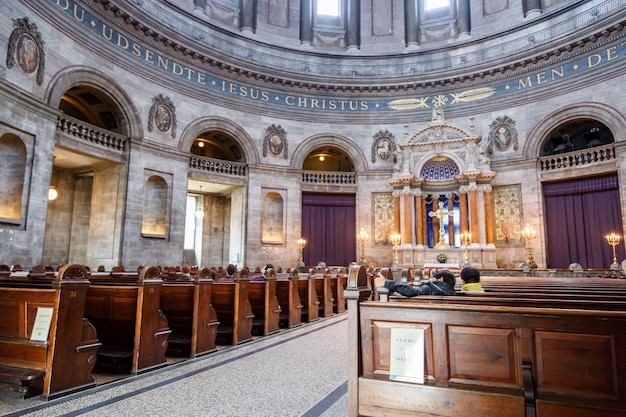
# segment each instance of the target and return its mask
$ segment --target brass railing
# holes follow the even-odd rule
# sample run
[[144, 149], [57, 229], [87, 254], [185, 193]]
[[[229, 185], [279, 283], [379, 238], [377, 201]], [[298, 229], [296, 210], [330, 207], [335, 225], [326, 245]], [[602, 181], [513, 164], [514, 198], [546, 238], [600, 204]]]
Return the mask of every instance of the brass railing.
[[541, 171], [547, 171], [568, 168], [595, 164], [615, 158], [615, 149], [612, 144], [608, 146], [600, 146], [577, 151], [543, 157], [539, 159], [540, 163]]
[[125, 151], [127, 138], [123, 136], [95, 126], [77, 119], [63, 115], [58, 118], [57, 125], [57, 130], [71, 136], [111, 149], [117, 150], [123, 152]]
[[190, 158], [190, 167], [195, 169], [238, 177], [247, 177], [247, 164], [199, 156], [193, 154]]

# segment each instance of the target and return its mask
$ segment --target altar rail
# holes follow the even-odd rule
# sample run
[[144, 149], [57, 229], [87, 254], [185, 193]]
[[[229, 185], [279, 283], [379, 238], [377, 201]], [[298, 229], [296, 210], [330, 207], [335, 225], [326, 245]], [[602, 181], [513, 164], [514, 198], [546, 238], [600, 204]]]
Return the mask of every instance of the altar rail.
[[540, 158], [540, 163], [541, 171], [547, 171], [573, 167], [594, 164], [616, 158], [614, 146], [609, 146], [603, 147], [599, 146], [579, 151], [549, 156]]
[[127, 138], [123, 136], [68, 116], [63, 115], [58, 118], [57, 123], [57, 130], [70, 136], [80, 139], [111, 149], [123, 152], [126, 150], [126, 144]]

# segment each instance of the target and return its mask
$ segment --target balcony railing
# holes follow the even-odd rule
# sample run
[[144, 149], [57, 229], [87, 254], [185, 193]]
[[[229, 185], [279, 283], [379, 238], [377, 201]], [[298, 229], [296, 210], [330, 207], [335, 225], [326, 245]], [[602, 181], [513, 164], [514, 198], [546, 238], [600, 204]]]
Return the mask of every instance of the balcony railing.
[[124, 152], [126, 148], [125, 143], [129, 139], [123, 136], [95, 126], [77, 119], [72, 118], [64, 115], [58, 118], [57, 125], [57, 130], [73, 137], [83, 140], [111, 149]]
[[541, 171], [550, 171], [567, 168], [592, 165], [615, 158], [615, 148], [612, 146], [600, 146], [578, 151], [549, 156], [540, 158]]
[[303, 171], [302, 176], [302, 182], [308, 184], [333, 185], [356, 185], [356, 173], [352, 172], [340, 172], [318, 171]]
[[194, 169], [237, 177], [247, 177], [247, 164], [199, 156], [193, 155], [190, 158], [190, 167]]

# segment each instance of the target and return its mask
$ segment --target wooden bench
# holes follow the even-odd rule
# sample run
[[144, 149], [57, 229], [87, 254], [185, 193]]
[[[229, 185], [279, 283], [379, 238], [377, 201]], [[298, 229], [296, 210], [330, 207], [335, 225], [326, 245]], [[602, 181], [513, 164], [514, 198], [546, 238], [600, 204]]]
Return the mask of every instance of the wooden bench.
[[277, 274], [277, 284], [276, 291], [279, 304], [282, 310], [280, 317], [279, 326], [282, 328], [292, 328], [302, 324], [302, 309], [303, 307], [298, 290], [298, 284], [299, 276], [296, 270], [289, 273], [283, 273]]
[[299, 275], [298, 282], [298, 292], [303, 306], [301, 310], [302, 315], [301, 320], [303, 322], [311, 322], [319, 320], [319, 309], [320, 303], [316, 289], [316, 281], [308, 276]]
[[346, 310], [346, 301], [343, 296], [344, 286], [344, 279], [345, 274], [334, 273], [336, 274], [328, 274], [328, 279], [329, 277], [333, 301], [333, 313], [338, 314], [344, 313]]
[[[430, 302], [426, 297], [380, 302], [365, 301], [369, 295], [365, 273], [357, 268], [351, 274], [345, 294], [349, 304], [349, 415], [503, 416], [562, 416], [589, 417], [598, 415], [614, 417], [626, 415], [626, 312], [601, 310], [591, 306], [587, 309], [548, 307], [530, 307], [522, 305], [467, 305], [440, 297], [441, 302]], [[390, 378], [391, 328], [422, 329], [425, 337], [424, 364], [425, 383], [421, 384], [397, 381]]]
[[[31, 285], [21, 288], [12, 283], [2, 283], [0, 289], [0, 369], [0, 386], [5, 389], [18, 392], [25, 398], [41, 394], [47, 399], [95, 386], [92, 371], [96, 361], [96, 352], [101, 345], [97, 338], [95, 327], [84, 317], [85, 301], [88, 286], [87, 272], [83, 266], [73, 264], [64, 266], [50, 282], [39, 282], [37, 286]], [[31, 341], [32, 333], [42, 330], [33, 328], [39, 307], [53, 308], [46, 342]]]
[[331, 280], [325, 271], [317, 273], [312, 269], [309, 277], [315, 282], [315, 291], [317, 295], [319, 303], [318, 304], [318, 317], [331, 317], [334, 313], [335, 299], [333, 296], [331, 285]]
[[158, 270], [154, 267], [144, 267], [135, 283], [121, 283], [99, 282], [88, 287], [85, 314], [94, 325], [103, 344], [102, 348], [98, 351], [98, 362], [95, 370], [106, 372], [138, 374], [167, 364], [165, 354], [170, 333], [166, 317], [160, 309], [160, 294], [163, 282], [159, 277]]
[[280, 331], [280, 317], [282, 310], [277, 297], [277, 279], [275, 270], [272, 267], [265, 272], [264, 281], [249, 281], [248, 290], [248, 299], [250, 302], [254, 316], [252, 330], [252, 334], [256, 336], [265, 336]]
[[215, 310], [211, 304], [212, 294], [212, 285], [211, 272], [207, 267], [197, 271], [194, 281], [184, 282], [165, 282], [161, 288], [160, 301], [160, 307], [167, 318], [172, 333], [168, 339], [168, 348], [165, 355], [181, 357], [188, 356], [193, 358], [216, 350], [216, 344], [217, 328], [219, 324]]
[[217, 330], [216, 344], [221, 345], [236, 345], [248, 341], [252, 339], [252, 327], [254, 316], [251, 305], [248, 299], [249, 278], [235, 278], [233, 282], [214, 282], [212, 286], [212, 298], [211, 302], [216, 312], [219, 323]]

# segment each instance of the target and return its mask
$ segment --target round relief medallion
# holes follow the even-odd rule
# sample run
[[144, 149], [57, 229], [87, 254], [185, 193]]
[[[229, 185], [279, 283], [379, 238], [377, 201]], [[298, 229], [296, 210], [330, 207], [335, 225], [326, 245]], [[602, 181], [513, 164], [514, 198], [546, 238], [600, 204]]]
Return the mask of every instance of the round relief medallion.
[[16, 58], [19, 68], [24, 72], [28, 74], [35, 72], [38, 66], [39, 56], [39, 51], [33, 38], [27, 34], [21, 34], [17, 40], [16, 45]]
[[171, 126], [171, 121], [172, 117], [169, 109], [163, 105], [159, 105], [155, 110], [154, 121], [155, 125], [159, 131], [164, 132], [168, 131]]
[[275, 133], [270, 136], [268, 143], [268, 148], [270, 152], [274, 155], [280, 155], [283, 149], [283, 138], [279, 135]]

